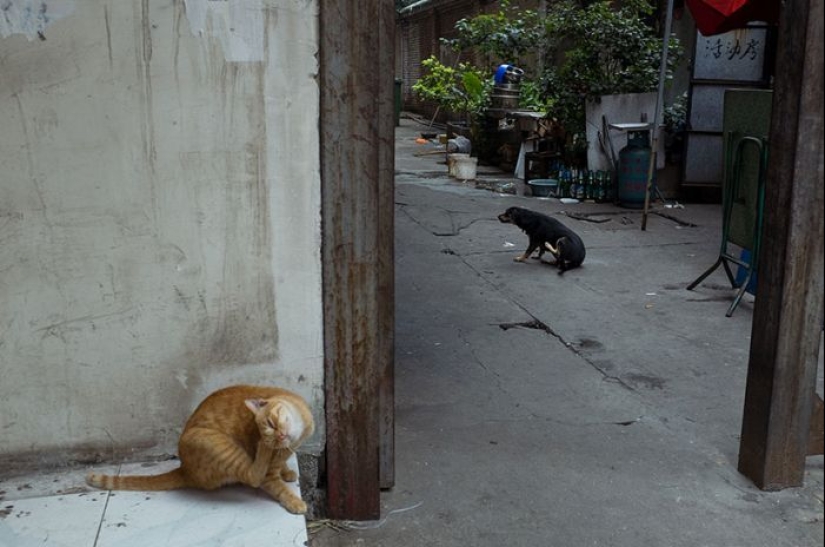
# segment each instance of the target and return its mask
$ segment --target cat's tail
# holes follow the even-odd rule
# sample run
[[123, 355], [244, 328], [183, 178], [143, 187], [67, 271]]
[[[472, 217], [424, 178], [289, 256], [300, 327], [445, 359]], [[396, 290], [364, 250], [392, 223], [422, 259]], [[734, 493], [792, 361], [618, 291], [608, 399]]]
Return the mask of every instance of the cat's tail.
[[181, 469], [181, 467], [158, 475], [143, 475], [121, 476], [89, 473], [86, 478], [87, 484], [94, 487], [107, 490], [127, 490], [150, 491], [170, 490], [184, 488], [188, 486], [186, 478]]

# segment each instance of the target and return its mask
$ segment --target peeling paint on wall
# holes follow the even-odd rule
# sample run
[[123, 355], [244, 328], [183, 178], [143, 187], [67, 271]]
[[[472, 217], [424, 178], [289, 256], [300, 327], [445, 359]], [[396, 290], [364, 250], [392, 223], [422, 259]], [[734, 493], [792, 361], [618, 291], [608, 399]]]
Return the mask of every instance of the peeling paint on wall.
[[264, 60], [264, 21], [262, 0], [185, 0], [186, 14], [193, 36], [217, 36], [222, 44], [225, 58], [229, 62], [254, 62]]
[[51, 24], [71, 14], [75, 8], [75, 0], [0, 0], [0, 38], [5, 38], [14, 34], [24, 34], [30, 41], [38, 36], [42, 41], [46, 39], [45, 29]]

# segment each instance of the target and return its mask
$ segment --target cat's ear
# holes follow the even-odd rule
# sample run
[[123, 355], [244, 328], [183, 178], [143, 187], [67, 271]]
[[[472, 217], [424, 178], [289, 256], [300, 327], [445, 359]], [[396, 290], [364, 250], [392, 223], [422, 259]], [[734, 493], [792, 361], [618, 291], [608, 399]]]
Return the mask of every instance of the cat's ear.
[[246, 405], [253, 413], [257, 414], [260, 410], [266, 406], [267, 401], [262, 399], [248, 399], [244, 401]]

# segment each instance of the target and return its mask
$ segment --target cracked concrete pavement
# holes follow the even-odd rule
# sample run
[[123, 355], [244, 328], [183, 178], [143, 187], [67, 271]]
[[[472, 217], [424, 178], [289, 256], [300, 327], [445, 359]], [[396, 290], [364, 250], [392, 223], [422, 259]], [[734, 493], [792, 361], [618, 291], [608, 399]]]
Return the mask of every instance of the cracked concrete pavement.
[[[405, 117], [396, 132], [396, 486], [382, 494], [382, 521], [355, 524], [342, 531], [319, 521], [310, 527], [313, 546], [440, 546], [781, 547], [811, 547], [823, 544], [823, 458], [809, 457], [804, 487], [764, 493], [736, 471], [753, 302], [748, 294], [730, 319], [724, 316], [734, 294], [720, 270], [692, 292], [684, 288], [715, 260], [719, 245], [721, 216], [719, 204], [685, 204], [684, 209], [658, 209], [649, 216], [646, 232], [640, 230], [641, 212], [603, 204], [564, 205], [552, 200], [491, 192], [447, 177], [443, 158], [413, 140], [424, 128]], [[518, 263], [511, 260], [526, 247], [526, 238], [517, 227], [497, 222], [496, 215], [513, 204], [551, 213], [579, 233], [588, 248], [584, 266], [557, 276], [555, 268], [538, 262]], [[480, 180], [523, 193], [521, 182], [494, 169], [480, 168]], [[822, 391], [822, 357], [817, 388]]]

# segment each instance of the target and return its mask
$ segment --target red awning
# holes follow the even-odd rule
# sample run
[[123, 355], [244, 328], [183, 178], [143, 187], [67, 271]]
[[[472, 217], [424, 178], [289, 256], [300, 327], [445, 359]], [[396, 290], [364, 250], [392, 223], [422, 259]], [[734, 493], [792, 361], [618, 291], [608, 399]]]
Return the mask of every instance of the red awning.
[[748, 22], [760, 21], [772, 24], [778, 23], [780, 8], [780, 0], [685, 0], [699, 30], [703, 35], [708, 36], [722, 33], [747, 26]]

